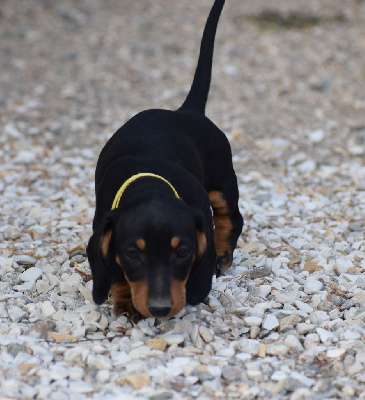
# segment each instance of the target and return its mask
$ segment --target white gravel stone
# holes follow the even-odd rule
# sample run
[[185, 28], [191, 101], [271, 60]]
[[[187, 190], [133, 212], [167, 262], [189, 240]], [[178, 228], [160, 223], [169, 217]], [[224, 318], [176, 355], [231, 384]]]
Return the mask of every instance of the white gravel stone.
[[42, 275], [43, 271], [39, 268], [35, 267], [31, 267], [18, 276], [23, 282], [34, 281], [38, 280]]
[[307, 294], [314, 294], [320, 292], [323, 287], [323, 283], [314, 278], [309, 278], [305, 281], [304, 288], [304, 292]]
[[296, 327], [297, 330], [299, 334], [305, 334], [314, 330], [316, 325], [315, 324], [303, 323], [298, 323]]
[[165, 339], [168, 345], [172, 345], [177, 344], [177, 345], [183, 343], [185, 339], [184, 335], [178, 334], [167, 334], [163, 336], [163, 339]]
[[35, 281], [26, 281], [24, 284], [20, 285], [14, 285], [14, 290], [21, 292], [32, 291], [35, 289], [36, 283]]
[[275, 381], [281, 381], [287, 378], [288, 376], [288, 374], [286, 372], [282, 371], [276, 371], [271, 375], [271, 379]]
[[74, 380], [76, 381], [71, 381], [69, 385], [70, 391], [73, 393], [90, 393], [93, 391], [93, 387], [89, 383], [82, 381], [78, 381]]
[[7, 267], [11, 267], [13, 263], [14, 258], [12, 257], [9, 258], [7, 257], [0, 256], [0, 268]]
[[96, 376], [96, 380], [101, 384], [107, 383], [110, 379], [110, 374], [108, 370], [101, 370], [99, 371], [98, 371]]
[[10, 319], [14, 322], [16, 323], [18, 322], [27, 315], [26, 311], [25, 311], [19, 307], [15, 306], [10, 306], [7, 311]]
[[18, 163], [22, 163], [26, 164], [34, 162], [36, 158], [36, 156], [33, 152], [25, 150], [21, 150], [17, 155], [14, 160], [14, 162]]
[[232, 357], [236, 354], [235, 353], [234, 349], [233, 349], [229, 347], [222, 349], [217, 352], [216, 354], [217, 356], [226, 357]]
[[316, 168], [316, 162], [312, 160], [308, 160], [298, 165], [298, 170], [302, 173], [309, 173], [315, 170]]
[[257, 340], [244, 338], [239, 341], [239, 346], [241, 351], [245, 353], [248, 353], [253, 355], [257, 355], [259, 350], [259, 341]]
[[267, 354], [273, 355], [276, 356], [284, 356], [289, 350], [289, 349], [285, 344], [279, 343], [274, 343], [269, 345], [268, 345], [266, 349]]
[[203, 342], [210, 343], [214, 338], [214, 332], [210, 329], [207, 328], [203, 326], [200, 326], [199, 329], [199, 333], [203, 339], [205, 341]]
[[313, 312], [314, 311], [313, 307], [312, 307], [306, 303], [303, 302], [299, 300], [295, 300], [295, 306], [300, 310], [305, 312], [309, 314]]
[[315, 329], [322, 343], [327, 344], [335, 342], [339, 341], [338, 340], [337, 336], [332, 332], [322, 328], [319, 327]]
[[244, 352], [241, 352], [236, 354], [236, 358], [237, 358], [242, 361], [244, 362], [251, 359], [252, 358], [252, 354]]
[[309, 135], [309, 140], [314, 143], [318, 143], [322, 141], [324, 138], [325, 134], [323, 130], [315, 130], [317, 131], [312, 131]]
[[108, 357], [102, 355], [98, 355], [96, 358], [96, 362], [95, 366], [97, 369], [104, 370], [111, 370], [113, 367], [111, 361]]
[[342, 335], [343, 339], [346, 340], [360, 340], [361, 336], [360, 332], [353, 330], [346, 330]]
[[261, 285], [257, 287], [255, 291], [255, 296], [260, 297], [266, 298], [271, 292], [271, 285]]
[[254, 326], [260, 326], [262, 322], [262, 318], [253, 316], [247, 316], [249, 317], [244, 317], [244, 321], [246, 325], [251, 327]]
[[262, 323], [262, 327], [263, 329], [272, 330], [279, 326], [279, 322], [277, 318], [274, 314], [267, 314], [264, 319]]
[[292, 304], [295, 302], [296, 298], [297, 295], [295, 291], [294, 291], [279, 290], [274, 292], [274, 296], [273, 296], [275, 301], [282, 304], [289, 303], [287, 304]]
[[326, 321], [330, 319], [329, 315], [323, 311], [315, 311], [309, 315], [309, 320], [310, 318], [311, 323], [316, 324]]
[[26, 255], [16, 255], [13, 260], [18, 264], [21, 265], [33, 265], [36, 263], [36, 259], [33, 258], [33, 257]]
[[48, 317], [48, 316], [52, 316], [56, 311], [53, 306], [51, 302], [50, 301], [46, 301], [42, 303], [41, 308], [43, 314]]
[[327, 350], [326, 356], [330, 358], [338, 358], [342, 356], [345, 352], [346, 350], [342, 348], [331, 348]]
[[301, 343], [297, 337], [293, 335], [289, 335], [285, 338], [284, 342], [285, 346], [286, 346], [289, 348], [293, 348], [299, 350], [303, 350], [303, 347]]
[[308, 387], [312, 387], [315, 383], [315, 379], [309, 378], [301, 373], [295, 371], [291, 373], [291, 378], [292, 378], [300, 382], [306, 386]]

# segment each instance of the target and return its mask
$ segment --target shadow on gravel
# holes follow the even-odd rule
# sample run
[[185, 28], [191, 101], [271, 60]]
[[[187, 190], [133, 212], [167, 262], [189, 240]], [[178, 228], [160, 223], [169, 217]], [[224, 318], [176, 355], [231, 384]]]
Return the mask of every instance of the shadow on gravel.
[[275, 10], [264, 10], [255, 15], [243, 15], [237, 16], [234, 22], [240, 24], [246, 21], [254, 22], [256, 24], [263, 30], [292, 29], [306, 29], [326, 23], [343, 23], [347, 21], [347, 19], [343, 13], [339, 13], [329, 17], [320, 16], [305, 12], [295, 11], [285, 13]]

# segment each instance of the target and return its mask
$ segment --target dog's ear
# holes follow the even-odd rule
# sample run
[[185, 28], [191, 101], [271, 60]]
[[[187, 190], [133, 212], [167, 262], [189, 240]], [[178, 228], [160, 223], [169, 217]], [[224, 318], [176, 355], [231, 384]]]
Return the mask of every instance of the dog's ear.
[[111, 242], [114, 229], [114, 212], [109, 212], [104, 217], [99, 226], [95, 230], [89, 241], [87, 248], [87, 254], [93, 277], [93, 288], [92, 293], [95, 304], [102, 304], [107, 299], [111, 285], [111, 272], [108, 263], [108, 258], [110, 257], [111, 247]]
[[[211, 288], [213, 272], [216, 260], [216, 254], [215, 250], [213, 225], [212, 221], [208, 220], [208, 224], [203, 213], [199, 210], [194, 209], [193, 212], [195, 222], [197, 238], [197, 246], [195, 262], [192, 269], [186, 284], [186, 299], [188, 304], [197, 304], [203, 300], [208, 294]], [[211, 214], [209, 216], [211, 220]]]

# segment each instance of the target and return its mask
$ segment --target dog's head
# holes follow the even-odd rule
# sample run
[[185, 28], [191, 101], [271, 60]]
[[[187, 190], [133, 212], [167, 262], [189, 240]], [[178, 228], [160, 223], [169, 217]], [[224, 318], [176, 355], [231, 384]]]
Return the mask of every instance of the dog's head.
[[97, 231], [90, 240], [88, 252], [92, 257], [97, 257], [97, 262], [90, 261], [92, 269], [94, 282], [93, 293], [94, 301], [99, 304], [106, 300], [111, 285], [110, 268], [110, 263], [116, 263], [122, 270], [125, 278], [130, 285], [133, 304], [137, 311], [144, 316], [169, 317], [175, 315], [184, 307], [186, 299], [186, 284], [193, 270], [195, 280], [197, 269], [202, 268], [201, 262], [207, 249], [207, 243], [204, 218], [200, 211], [192, 209], [181, 200], [162, 194], [156, 194], [155, 196], [125, 204], [121, 207], [108, 213]]

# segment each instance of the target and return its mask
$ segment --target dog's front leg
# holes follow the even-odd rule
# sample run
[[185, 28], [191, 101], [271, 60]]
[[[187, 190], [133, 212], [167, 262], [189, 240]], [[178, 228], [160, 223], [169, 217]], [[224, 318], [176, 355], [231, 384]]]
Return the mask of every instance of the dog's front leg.
[[113, 306], [116, 317], [120, 316], [126, 313], [130, 319], [134, 322], [136, 322], [140, 319], [140, 315], [136, 309], [135, 309], [132, 301], [131, 290], [130, 286], [126, 280], [121, 282], [117, 282], [112, 284], [111, 289], [111, 294], [113, 297]]

